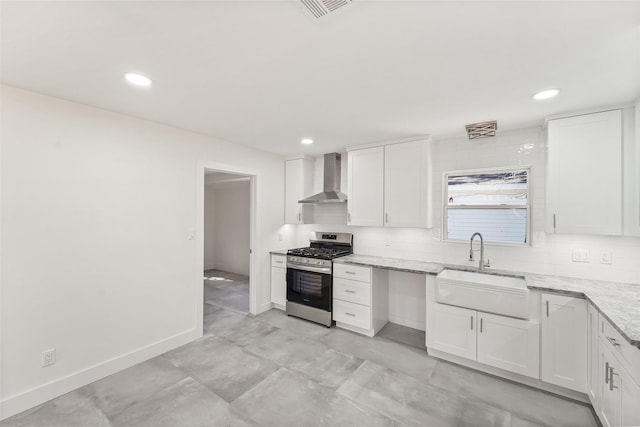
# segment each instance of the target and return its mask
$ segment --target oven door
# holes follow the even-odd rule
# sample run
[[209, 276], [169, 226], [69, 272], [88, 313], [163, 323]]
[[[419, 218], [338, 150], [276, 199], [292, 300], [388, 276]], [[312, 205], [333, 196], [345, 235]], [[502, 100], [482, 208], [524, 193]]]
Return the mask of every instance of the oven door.
[[332, 304], [332, 277], [331, 273], [324, 273], [302, 269], [307, 267], [292, 266], [288, 265], [286, 274], [287, 292], [287, 300], [293, 302], [317, 308], [331, 312]]

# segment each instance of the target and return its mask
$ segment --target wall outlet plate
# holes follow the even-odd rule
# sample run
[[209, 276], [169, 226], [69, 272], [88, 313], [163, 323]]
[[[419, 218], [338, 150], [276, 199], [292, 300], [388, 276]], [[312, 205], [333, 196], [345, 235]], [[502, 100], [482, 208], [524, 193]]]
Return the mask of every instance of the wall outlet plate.
[[602, 252], [601, 254], [601, 258], [600, 263], [603, 264], [612, 264], [612, 253], [610, 252]]
[[42, 367], [53, 365], [56, 361], [56, 352], [55, 348], [51, 348], [53, 349], [46, 350], [42, 352]]
[[574, 249], [572, 252], [572, 262], [580, 262], [589, 263], [590, 261], [590, 254], [588, 250], [580, 249]]

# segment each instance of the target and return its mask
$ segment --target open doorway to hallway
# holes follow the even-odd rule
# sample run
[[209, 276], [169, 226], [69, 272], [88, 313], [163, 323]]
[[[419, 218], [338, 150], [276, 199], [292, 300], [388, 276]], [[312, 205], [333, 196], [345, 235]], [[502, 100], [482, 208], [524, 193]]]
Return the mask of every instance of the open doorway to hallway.
[[247, 175], [232, 174], [213, 170], [205, 170], [204, 203], [204, 311], [205, 315], [216, 308], [223, 308], [242, 313], [250, 313], [250, 292], [249, 279], [250, 271], [251, 177]]

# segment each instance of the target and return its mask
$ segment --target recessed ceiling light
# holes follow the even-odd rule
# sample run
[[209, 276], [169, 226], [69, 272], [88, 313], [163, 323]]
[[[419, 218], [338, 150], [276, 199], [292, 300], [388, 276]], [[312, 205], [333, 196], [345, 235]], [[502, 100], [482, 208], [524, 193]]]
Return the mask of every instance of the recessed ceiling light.
[[130, 83], [138, 86], [147, 87], [151, 86], [151, 79], [145, 76], [135, 73], [125, 73], [125, 79]]
[[303, 138], [301, 141], [301, 143], [305, 145], [309, 145], [313, 144], [313, 140], [309, 138]]
[[536, 100], [543, 100], [548, 99], [554, 97], [559, 94], [559, 90], [557, 89], [549, 89], [547, 90], [541, 91], [533, 95], [532, 98]]

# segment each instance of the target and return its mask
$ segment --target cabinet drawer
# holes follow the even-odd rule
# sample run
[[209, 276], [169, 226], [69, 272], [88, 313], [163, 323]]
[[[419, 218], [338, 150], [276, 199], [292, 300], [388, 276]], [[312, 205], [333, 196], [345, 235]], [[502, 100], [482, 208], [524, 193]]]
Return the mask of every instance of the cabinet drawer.
[[272, 255], [271, 258], [271, 263], [272, 267], [286, 268], [286, 262], [287, 260], [286, 255]]
[[354, 326], [360, 328], [368, 330], [371, 328], [371, 312], [370, 307], [334, 299], [333, 302], [333, 320]]
[[370, 306], [371, 300], [371, 283], [360, 282], [353, 280], [339, 278], [335, 278], [333, 282], [333, 294], [334, 298], [344, 301], [351, 302], [367, 306]]
[[333, 276], [335, 277], [348, 279], [355, 280], [363, 282], [371, 282], [371, 268], [367, 267], [357, 266], [349, 264], [333, 264]]
[[613, 326], [601, 313], [600, 316], [600, 336], [605, 343], [609, 345], [610, 350], [618, 357], [624, 366], [624, 367], [631, 375], [636, 382], [640, 384], [640, 349], [630, 344]]

